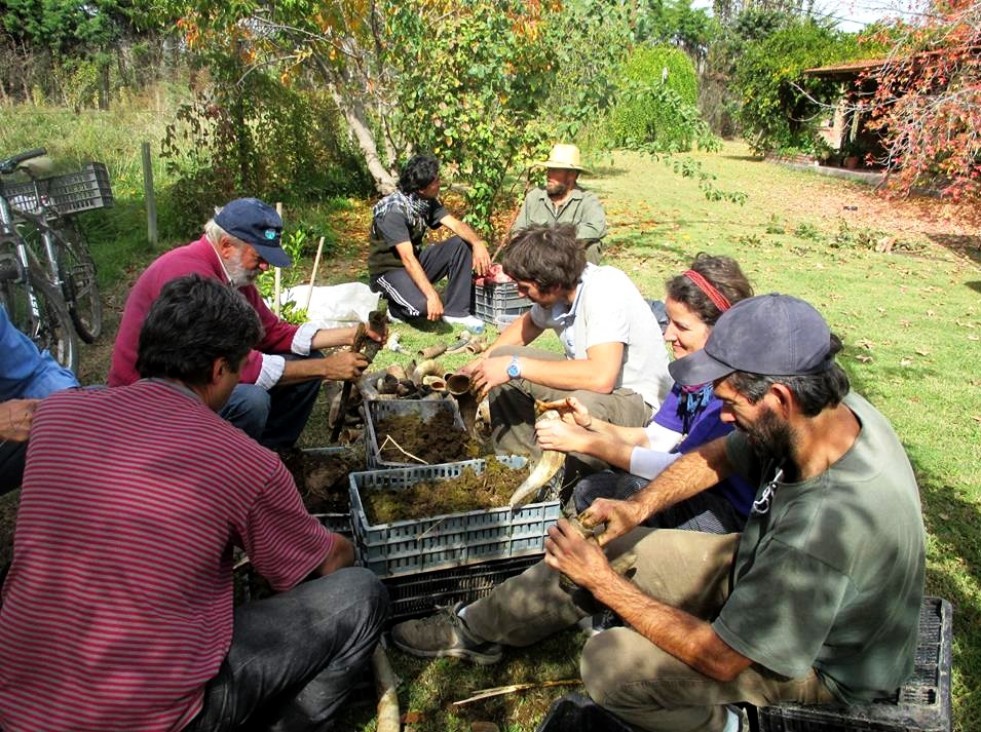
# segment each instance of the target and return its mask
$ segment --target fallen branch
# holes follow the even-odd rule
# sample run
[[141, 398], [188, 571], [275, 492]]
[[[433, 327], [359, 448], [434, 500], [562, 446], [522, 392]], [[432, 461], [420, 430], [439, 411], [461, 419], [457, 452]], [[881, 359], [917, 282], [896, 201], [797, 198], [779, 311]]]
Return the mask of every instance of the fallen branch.
[[378, 696], [376, 732], [399, 732], [401, 728], [398, 699], [396, 690], [397, 680], [382, 646], [378, 644], [375, 649], [372, 658], [372, 664]]
[[538, 688], [548, 688], [562, 686], [580, 685], [582, 681], [578, 679], [523, 683], [491, 688], [479, 691], [469, 698], [453, 702], [451, 706], [461, 706], [472, 702], [507, 694]]

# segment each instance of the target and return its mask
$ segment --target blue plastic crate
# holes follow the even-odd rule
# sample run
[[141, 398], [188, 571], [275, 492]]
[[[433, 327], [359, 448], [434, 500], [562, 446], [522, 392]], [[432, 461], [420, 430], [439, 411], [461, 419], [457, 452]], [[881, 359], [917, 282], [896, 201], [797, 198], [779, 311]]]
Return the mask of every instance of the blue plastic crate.
[[[508, 507], [495, 508], [373, 525], [369, 523], [361, 496], [363, 490], [406, 488], [420, 482], [458, 477], [466, 467], [473, 467], [479, 475], [483, 471], [487, 461], [481, 459], [447, 464], [387, 470], [377, 470], [350, 474], [350, 487], [352, 523], [360, 563], [384, 578], [484, 562], [488, 560], [542, 554], [548, 528], [561, 516], [558, 500], [529, 504], [513, 510]], [[496, 457], [511, 467], [522, 467], [527, 460], [522, 457]]]

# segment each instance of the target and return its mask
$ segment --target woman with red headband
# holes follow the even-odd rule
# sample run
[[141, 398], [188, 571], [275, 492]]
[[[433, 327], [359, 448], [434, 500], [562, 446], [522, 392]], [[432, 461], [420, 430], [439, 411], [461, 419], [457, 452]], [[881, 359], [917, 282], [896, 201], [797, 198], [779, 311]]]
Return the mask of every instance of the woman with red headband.
[[[563, 420], [540, 421], [536, 428], [538, 442], [543, 449], [585, 454], [602, 459], [621, 471], [603, 471], [583, 478], [575, 487], [573, 496], [576, 511], [581, 512], [598, 497], [625, 498], [637, 491], [681, 455], [730, 432], [733, 427], [720, 420], [721, 403], [714, 395], [711, 383], [695, 387], [674, 386], [648, 426], [641, 428], [625, 428], [594, 419], [578, 401], [570, 398], [571, 413]], [[663, 338], [671, 345], [675, 359], [703, 349], [715, 322], [732, 304], [753, 295], [753, 290], [736, 261], [728, 257], [699, 254], [687, 271], [667, 281], [665, 306], [669, 322]], [[749, 512], [755, 492], [752, 486], [738, 478], [729, 478], [714, 487], [648, 519], [645, 525], [720, 533], [741, 531]]]

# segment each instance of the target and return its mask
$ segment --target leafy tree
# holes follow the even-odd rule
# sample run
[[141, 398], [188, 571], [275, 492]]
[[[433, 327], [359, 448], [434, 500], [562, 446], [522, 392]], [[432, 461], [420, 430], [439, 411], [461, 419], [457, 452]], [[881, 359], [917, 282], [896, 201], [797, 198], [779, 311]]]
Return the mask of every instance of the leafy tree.
[[936, 185], [944, 194], [954, 198], [977, 197], [981, 194], [981, 57], [977, 54], [981, 43], [981, 3], [976, 0], [934, 0], [932, 10], [919, 25], [893, 24], [873, 33], [873, 40], [888, 43], [891, 49], [883, 65], [869, 76], [878, 86], [869, 104], [872, 120], [869, 126], [881, 132], [886, 148], [884, 162], [891, 174], [891, 182], [899, 192], [908, 193], [915, 185]]
[[613, 145], [624, 147], [647, 145], [654, 151], [666, 152], [688, 151], [695, 143], [708, 144], [710, 136], [697, 111], [698, 85], [697, 76], [692, 62], [686, 54], [677, 48], [662, 46], [638, 46], [624, 64], [618, 75], [620, 79], [619, 102], [610, 115], [610, 125]]
[[742, 99], [740, 115], [744, 133], [755, 153], [761, 154], [772, 150], [789, 148], [811, 150], [814, 144], [813, 126], [823, 107], [829, 104], [838, 94], [837, 84], [826, 80], [803, 77], [802, 72], [806, 69], [856, 58], [860, 52], [855, 38], [809, 20], [795, 20], [762, 40], [747, 45], [736, 66], [735, 81]]
[[[296, 90], [327, 89], [345, 120], [380, 193], [393, 189], [397, 164], [414, 150], [430, 149], [443, 159], [446, 178], [462, 177], [468, 185], [465, 192], [477, 225], [486, 223], [505, 172], [521, 149], [528, 144], [525, 133], [555, 76], [547, 20], [560, 6], [536, 1], [452, 0], [342, 0], [327, 6], [312, 0], [297, 0], [272, 6], [253, 0], [242, 0], [231, 4], [205, 0], [175, 0], [186, 19], [181, 24], [188, 41], [221, 80], [214, 93], [222, 96], [220, 107], [232, 114], [232, 128], [244, 149], [251, 149], [252, 131], [249, 104], [234, 100], [251, 77], [266, 78]], [[248, 154], [239, 156], [240, 180], [250, 180]]]

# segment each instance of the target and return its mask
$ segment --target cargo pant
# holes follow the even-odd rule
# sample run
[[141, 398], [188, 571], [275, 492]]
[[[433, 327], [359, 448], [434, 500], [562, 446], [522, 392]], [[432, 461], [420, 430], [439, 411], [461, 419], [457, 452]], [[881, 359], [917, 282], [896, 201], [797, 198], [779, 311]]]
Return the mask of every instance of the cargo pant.
[[[730, 682], [718, 682], [687, 666], [628, 627], [604, 630], [590, 638], [584, 647], [580, 665], [581, 676], [588, 693], [599, 704], [636, 729], [654, 732], [722, 732], [726, 720], [725, 703], [747, 702], [761, 707], [787, 701], [803, 704], [830, 703], [835, 698], [813, 671], [803, 678], [786, 679], [753, 664]], [[610, 544], [606, 553], [612, 558], [630, 550], [636, 554], [637, 571], [632, 580], [651, 597], [708, 621], [714, 618], [730, 593], [730, 569], [740, 534], [712, 535], [699, 532], [638, 528]], [[467, 606], [463, 615], [468, 629], [481, 639], [510, 646], [528, 646], [575, 623], [586, 615], [559, 585], [558, 574], [541, 562], [495, 588], [490, 595]]]

